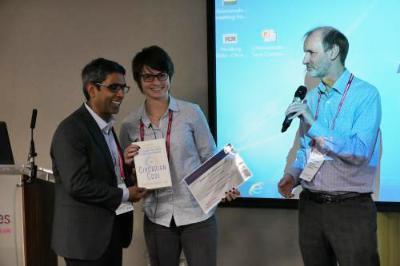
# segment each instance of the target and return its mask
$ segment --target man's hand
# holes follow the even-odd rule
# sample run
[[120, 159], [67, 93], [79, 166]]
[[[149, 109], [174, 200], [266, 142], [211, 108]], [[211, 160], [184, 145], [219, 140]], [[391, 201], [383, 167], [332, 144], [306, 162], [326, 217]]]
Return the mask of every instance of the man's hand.
[[314, 118], [307, 104], [305, 103], [299, 103], [295, 102], [291, 104], [290, 104], [288, 108], [285, 113], [286, 117], [287, 116], [290, 114], [294, 114], [288, 118], [293, 119], [298, 116], [301, 119], [311, 127], [314, 122]]
[[295, 184], [294, 179], [290, 174], [285, 174], [279, 182], [278, 185], [278, 190], [281, 195], [286, 198], [291, 198], [295, 195], [292, 192], [293, 189]]
[[221, 202], [225, 202], [229, 201], [228, 202], [232, 201], [238, 197], [240, 196], [240, 192], [235, 188], [231, 188], [233, 189], [226, 192], [225, 193], [225, 198], [222, 199]]
[[137, 202], [141, 199], [147, 195], [148, 190], [145, 188], [143, 188], [135, 186], [130, 186], [132, 187], [128, 187], [129, 193], [129, 201], [133, 202]]
[[138, 145], [137, 145], [132, 144], [127, 147], [126, 148], [124, 152], [124, 160], [125, 164], [129, 166], [133, 166], [133, 161], [135, 156], [138, 155], [138, 152], [140, 148]]

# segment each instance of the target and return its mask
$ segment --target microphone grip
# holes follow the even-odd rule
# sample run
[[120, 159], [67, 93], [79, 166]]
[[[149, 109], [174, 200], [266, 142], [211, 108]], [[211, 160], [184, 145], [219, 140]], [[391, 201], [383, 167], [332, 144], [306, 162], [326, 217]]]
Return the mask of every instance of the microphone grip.
[[[301, 103], [305, 97], [307, 93], [307, 88], [304, 86], [299, 86], [295, 93], [292, 103]], [[293, 120], [288, 118], [291, 117], [295, 114], [293, 113], [289, 113], [285, 118], [283, 122], [281, 131], [282, 133], [286, 131], [290, 125], [292, 121]]]
[[285, 118], [284, 123], [283, 121], [282, 126], [281, 133], [282, 131], [282, 133], [286, 131], [290, 126], [293, 120], [294, 119], [290, 119], [290, 116], [291, 118], [294, 114], [295, 116], [295, 113], [292, 113], [288, 114]]
[[32, 114], [30, 128], [33, 129], [35, 128], [36, 121], [37, 115], [37, 109], [33, 109]]

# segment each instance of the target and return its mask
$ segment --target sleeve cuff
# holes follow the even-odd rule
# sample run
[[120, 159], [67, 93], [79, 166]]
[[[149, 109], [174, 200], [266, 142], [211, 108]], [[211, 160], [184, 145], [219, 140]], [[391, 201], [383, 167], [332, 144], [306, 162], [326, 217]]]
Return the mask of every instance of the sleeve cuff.
[[122, 188], [123, 193], [122, 196], [122, 202], [127, 202], [129, 199], [129, 191], [127, 187], [123, 187], [125, 188]]
[[296, 186], [300, 184], [300, 180], [299, 176], [300, 176], [302, 170], [297, 168], [293, 168], [293, 167], [289, 169], [288, 170], [286, 173], [292, 176], [294, 181], [295, 185]]

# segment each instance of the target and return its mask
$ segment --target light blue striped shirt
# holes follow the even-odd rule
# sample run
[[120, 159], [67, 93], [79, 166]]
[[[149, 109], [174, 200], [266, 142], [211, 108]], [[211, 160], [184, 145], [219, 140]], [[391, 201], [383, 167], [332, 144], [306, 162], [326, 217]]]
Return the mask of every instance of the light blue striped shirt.
[[[173, 216], [176, 224], [178, 226], [199, 222], [208, 219], [213, 213], [204, 214], [196, 201], [182, 180], [210, 157], [216, 153], [216, 146], [213, 138], [210, 132], [207, 121], [199, 106], [188, 102], [177, 100], [170, 96], [169, 109], [173, 111], [173, 116], [170, 139], [170, 168], [172, 183], [172, 187], [155, 190], [147, 197], [143, 201], [143, 206], [146, 216], [153, 222], [165, 226], [169, 226]], [[125, 118], [121, 127], [120, 136], [121, 144], [124, 149], [132, 142], [140, 141], [140, 119], [142, 119], [144, 126], [144, 140], [148, 140], [162, 138], [166, 137], [168, 122], [168, 109], [165, 113], [160, 120], [159, 126], [152, 125], [147, 115], [143, 104], [138, 111], [130, 114]]]
[[[334, 192], [354, 192], [365, 193], [374, 191], [376, 172], [380, 157], [381, 137], [380, 133], [381, 111], [381, 103], [379, 93], [375, 87], [364, 81], [354, 77], [345, 100], [336, 120], [335, 127], [331, 129], [345, 89], [350, 77], [350, 72], [346, 69], [328, 93], [326, 90], [325, 85], [321, 83], [314, 89], [309, 91], [306, 97], [307, 103], [314, 116], [318, 105], [319, 92], [321, 94], [318, 119], [310, 127], [301, 121], [300, 128], [300, 147], [296, 154], [296, 158], [288, 171], [302, 187], [313, 191]], [[311, 141], [316, 138], [322, 138], [325, 144], [319, 149], [326, 153], [326, 159], [312, 181], [308, 182], [298, 178], [305, 166], [311, 150]]]

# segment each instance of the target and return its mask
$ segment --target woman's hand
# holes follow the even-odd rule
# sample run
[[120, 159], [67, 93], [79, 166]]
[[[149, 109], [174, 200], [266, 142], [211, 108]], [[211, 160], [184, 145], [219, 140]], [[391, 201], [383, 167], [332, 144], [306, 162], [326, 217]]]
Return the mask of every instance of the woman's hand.
[[126, 165], [133, 167], [133, 161], [135, 156], [138, 155], [140, 147], [138, 145], [132, 144], [125, 149], [124, 154], [124, 161]]
[[221, 202], [227, 202], [232, 201], [238, 197], [240, 196], [240, 192], [235, 188], [232, 188], [232, 189], [226, 192], [225, 193], [225, 198], [222, 199]]

